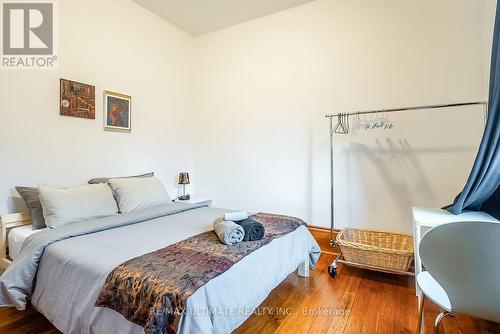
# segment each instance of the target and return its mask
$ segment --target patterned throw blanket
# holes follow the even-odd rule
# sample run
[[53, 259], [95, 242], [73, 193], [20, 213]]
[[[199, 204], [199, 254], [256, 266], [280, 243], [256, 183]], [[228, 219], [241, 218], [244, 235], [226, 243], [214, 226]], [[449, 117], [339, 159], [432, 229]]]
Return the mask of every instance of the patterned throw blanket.
[[119, 265], [109, 274], [103, 287], [96, 301], [96, 306], [110, 308], [120, 313], [130, 321], [144, 327], [146, 333], [162, 334], [166, 333], [171, 334], [176, 333], [177, 328], [188, 298], [207, 282], [223, 273], [236, 263], [246, 256], [275, 239], [293, 231], [305, 223], [297, 218], [271, 214], [259, 213], [250, 217], [263, 224], [266, 232], [264, 238], [257, 241], [243, 242], [230, 246], [222, 244], [213, 231], [205, 232], [159, 250], [137, 257]]

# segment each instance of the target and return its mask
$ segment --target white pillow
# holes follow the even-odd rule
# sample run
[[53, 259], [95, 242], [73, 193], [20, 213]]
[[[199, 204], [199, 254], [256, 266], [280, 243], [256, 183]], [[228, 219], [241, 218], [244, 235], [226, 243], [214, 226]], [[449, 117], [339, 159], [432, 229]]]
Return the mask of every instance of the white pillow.
[[109, 185], [113, 191], [121, 213], [127, 213], [151, 207], [170, 203], [170, 198], [164, 187], [159, 179], [155, 177], [150, 177], [148, 178], [118, 178], [109, 180]]
[[39, 188], [40, 201], [42, 205], [45, 222], [47, 226], [52, 228], [79, 221], [116, 214], [118, 211], [117, 205], [110, 187], [106, 184], [94, 184], [71, 188], [56, 188], [41, 184], [40, 183]]

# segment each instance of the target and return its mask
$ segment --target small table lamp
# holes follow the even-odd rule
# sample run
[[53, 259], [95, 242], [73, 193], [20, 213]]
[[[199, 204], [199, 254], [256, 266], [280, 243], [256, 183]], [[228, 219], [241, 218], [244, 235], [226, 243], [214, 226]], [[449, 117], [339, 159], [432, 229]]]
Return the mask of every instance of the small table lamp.
[[186, 184], [190, 184], [189, 175], [187, 172], [181, 172], [180, 174], [179, 172], [178, 184], [183, 185], [183, 195], [178, 198], [180, 200], [188, 200], [190, 199], [190, 195], [188, 194], [186, 194]]

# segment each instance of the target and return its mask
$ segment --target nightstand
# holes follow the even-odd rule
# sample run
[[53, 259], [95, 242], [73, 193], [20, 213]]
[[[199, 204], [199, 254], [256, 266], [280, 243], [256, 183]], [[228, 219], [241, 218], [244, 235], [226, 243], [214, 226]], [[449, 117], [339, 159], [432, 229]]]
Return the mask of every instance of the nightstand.
[[207, 205], [208, 206], [212, 206], [212, 199], [208, 197], [202, 196], [196, 196], [192, 195], [190, 200], [177, 200], [174, 202], [180, 203], [199, 204]]

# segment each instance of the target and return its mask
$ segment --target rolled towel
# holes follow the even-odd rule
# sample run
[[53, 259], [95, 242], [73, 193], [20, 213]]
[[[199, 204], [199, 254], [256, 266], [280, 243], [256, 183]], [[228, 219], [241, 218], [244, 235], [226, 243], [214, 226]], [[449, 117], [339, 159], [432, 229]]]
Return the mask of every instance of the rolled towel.
[[244, 228], [244, 237], [243, 241], [253, 241], [260, 240], [264, 237], [265, 233], [265, 229], [263, 225], [260, 223], [256, 221], [249, 218], [242, 220], [235, 223], [239, 225]]
[[224, 220], [234, 221], [238, 221], [243, 220], [248, 218], [248, 213], [246, 212], [233, 212], [229, 213], [225, 213], [224, 216]]
[[232, 221], [225, 220], [221, 217], [215, 220], [213, 224], [214, 231], [222, 243], [229, 245], [233, 245], [242, 241], [243, 241], [245, 232], [243, 227], [239, 225]]

